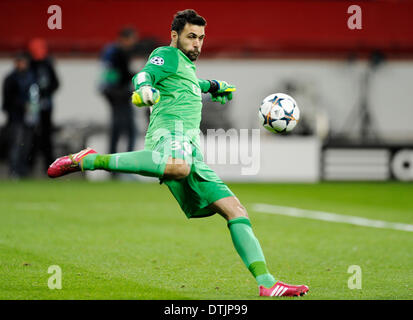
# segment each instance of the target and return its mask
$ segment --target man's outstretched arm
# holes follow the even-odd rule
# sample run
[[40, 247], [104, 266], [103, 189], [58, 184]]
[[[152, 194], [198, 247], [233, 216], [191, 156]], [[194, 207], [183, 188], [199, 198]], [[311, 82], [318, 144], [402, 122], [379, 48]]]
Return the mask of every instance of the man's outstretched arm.
[[227, 101], [232, 100], [232, 92], [236, 91], [236, 87], [224, 81], [216, 80], [209, 80], [197, 79], [203, 93], [211, 93], [211, 101], [219, 102], [224, 105]]

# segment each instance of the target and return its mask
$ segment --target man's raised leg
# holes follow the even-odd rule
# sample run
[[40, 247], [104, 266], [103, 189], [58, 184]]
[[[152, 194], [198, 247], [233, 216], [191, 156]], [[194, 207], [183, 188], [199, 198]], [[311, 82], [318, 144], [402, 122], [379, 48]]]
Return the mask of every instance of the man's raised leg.
[[89, 171], [98, 170], [104, 170], [112, 172], [132, 173], [154, 177], [162, 177], [169, 157], [158, 152], [146, 150], [101, 155], [99, 154], [92, 154], [85, 157], [80, 161], [80, 167], [82, 171], [91, 170]]
[[92, 170], [104, 170], [114, 172], [132, 173], [159, 178], [164, 177], [170, 179], [181, 179], [186, 177], [190, 171], [189, 165], [183, 159], [174, 159], [167, 155], [155, 151], [147, 150], [101, 155], [91, 148], [87, 148], [75, 154], [61, 157], [51, 164], [48, 170], [48, 175], [53, 178], [62, 176], [66, 174], [78, 171]]

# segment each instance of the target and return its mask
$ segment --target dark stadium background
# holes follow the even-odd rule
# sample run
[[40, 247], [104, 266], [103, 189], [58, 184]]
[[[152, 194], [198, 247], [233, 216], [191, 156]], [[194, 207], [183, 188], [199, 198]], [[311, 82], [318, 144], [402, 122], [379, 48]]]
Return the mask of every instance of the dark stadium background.
[[[208, 40], [204, 53], [212, 56], [224, 52], [229, 54], [250, 55], [254, 56], [259, 53], [288, 54], [314, 53], [322, 57], [331, 54], [345, 54], [359, 52], [367, 53], [373, 50], [380, 50], [386, 53], [411, 55], [413, 50], [413, 21], [412, 17], [413, 5], [412, 1], [389, 0], [367, 1], [324, 1], [302, 0], [280, 1], [263, 0], [251, 1], [212, 0], [208, 1], [172, 1], [86, 0], [58, 1], [3, 0], [0, 4], [0, 50], [4, 53], [19, 49], [34, 35], [47, 38], [53, 53], [97, 53], [103, 45], [115, 37], [118, 30], [126, 24], [137, 27], [143, 37], [155, 37], [165, 43], [169, 42], [170, 23], [173, 15], [179, 9], [193, 8], [207, 18], [208, 26]], [[46, 23], [39, 23], [48, 19], [47, 8], [52, 4], [60, 5], [64, 13], [63, 20], [63, 29], [56, 32], [48, 29]], [[347, 8], [353, 4], [360, 5], [363, 11], [363, 29], [356, 32], [350, 32], [345, 22], [348, 17]]]

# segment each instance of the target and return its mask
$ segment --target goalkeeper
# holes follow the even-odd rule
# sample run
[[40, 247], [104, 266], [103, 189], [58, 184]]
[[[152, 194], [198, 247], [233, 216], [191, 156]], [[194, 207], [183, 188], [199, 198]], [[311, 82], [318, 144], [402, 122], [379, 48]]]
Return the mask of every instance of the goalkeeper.
[[49, 177], [56, 177], [80, 170], [105, 170], [113, 172], [132, 173], [159, 178], [161, 182], [166, 184], [188, 218], [206, 217], [218, 213], [226, 219], [235, 249], [258, 283], [260, 296], [297, 296], [305, 294], [308, 290], [307, 286], [293, 286], [277, 281], [268, 270], [262, 249], [252, 230], [250, 221], [246, 210], [232, 192], [215, 173], [204, 163], [199, 144], [199, 139], [202, 103], [201, 93], [210, 93], [214, 101], [224, 104], [231, 99], [236, 87], [224, 81], [197, 79], [195, 62], [199, 56], [204, 41], [206, 21], [193, 10], [185, 10], [177, 13], [172, 22], [170, 46], [160, 47], [152, 52], [145, 67], [132, 80], [135, 90], [132, 95], [132, 103], [139, 107], [153, 107], [145, 140], [144, 150], [104, 155], [97, 154], [93, 149], [88, 148], [77, 153], [59, 158], [48, 168]]

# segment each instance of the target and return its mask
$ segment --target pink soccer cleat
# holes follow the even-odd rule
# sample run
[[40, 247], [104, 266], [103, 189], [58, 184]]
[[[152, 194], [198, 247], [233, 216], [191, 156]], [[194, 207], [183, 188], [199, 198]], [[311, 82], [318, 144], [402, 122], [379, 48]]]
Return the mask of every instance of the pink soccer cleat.
[[265, 288], [264, 286], [260, 286], [259, 289], [259, 295], [262, 296], [271, 296], [271, 297], [275, 296], [279, 297], [284, 296], [302, 296], [306, 294], [309, 290], [308, 286], [304, 285], [290, 285], [277, 281], [279, 282], [275, 283], [273, 287], [269, 288]]
[[80, 163], [83, 158], [87, 155], [97, 153], [96, 151], [90, 148], [87, 148], [77, 153], [72, 155], [72, 154], [58, 158], [50, 165], [47, 171], [48, 176], [52, 178], [60, 177], [69, 173], [76, 172], [81, 170]]

